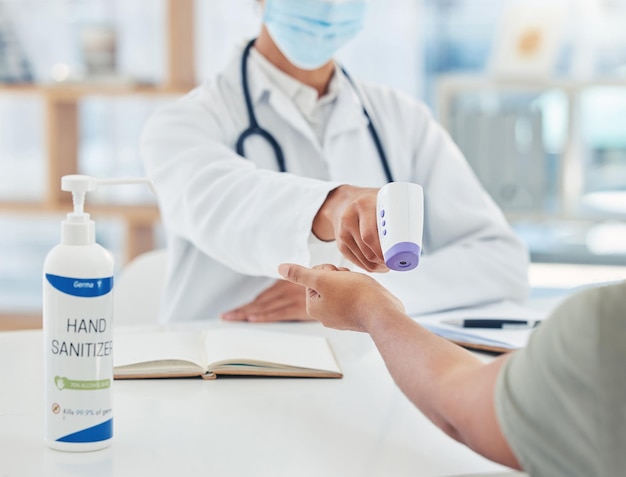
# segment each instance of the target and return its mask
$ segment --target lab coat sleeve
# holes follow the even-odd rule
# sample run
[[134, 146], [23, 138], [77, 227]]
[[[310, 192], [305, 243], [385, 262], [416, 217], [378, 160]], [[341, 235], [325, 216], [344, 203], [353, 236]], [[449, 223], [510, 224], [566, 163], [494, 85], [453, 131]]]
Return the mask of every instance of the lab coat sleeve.
[[220, 117], [192, 94], [161, 110], [148, 121], [142, 136], [142, 152], [148, 174], [155, 184], [162, 219], [169, 233], [183, 238], [214, 259], [240, 273], [255, 276], [279, 277], [277, 267], [282, 261], [310, 265], [313, 260], [308, 247], [313, 219], [331, 189], [337, 188], [338, 184], [258, 168], [251, 162], [239, 156], [227, 146], [226, 119]]
[[515, 235], [500, 210], [482, 187], [462, 154], [442, 127], [432, 119], [424, 106], [417, 106], [415, 117], [406, 122], [422, 133], [415, 135], [415, 159], [416, 181], [423, 186], [425, 195], [423, 252], [420, 265], [410, 272], [391, 272], [375, 277], [402, 299], [409, 314], [420, 314], [505, 300], [521, 301], [526, 298], [528, 291], [527, 269], [528, 255], [526, 248]]

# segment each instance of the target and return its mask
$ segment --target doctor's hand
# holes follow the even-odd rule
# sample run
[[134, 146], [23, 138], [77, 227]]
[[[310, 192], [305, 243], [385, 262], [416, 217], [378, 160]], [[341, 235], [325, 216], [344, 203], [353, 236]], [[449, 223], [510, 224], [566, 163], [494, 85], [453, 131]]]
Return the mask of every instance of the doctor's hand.
[[338, 268], [333, 265], [319, 265], [312, 269], [292, 264], [281, 264], [278, 270], [282, 277], [290, 281], [306, 287], [306, 309], [309, 316], [321, 322], [324, 326], [334, 328], [368, 332], [373, 321], [379, 321], [393, 312], [405, 313], [404, 307], [400, 300], [372, 278], [363, 274], [351, 272], [344, 268]]
[[330, 241], [335, 240], [340, 251], [347, 259], [368, 272], [387, 272], [388, 268], [385, 264], [379, 240], [377, 226], [376, 207], [378, 188], [364, 188], [347, 185], [342, 185], [330, 192], [315, 217], [313, 222], [312, 231], [317, 238], [324, 241]]
[[311, 321], [306, 312], [305, 291], [302, 287], [284, 280], [278, 280], [275, 284], [270, 287], [257, 296], [254, 300], [238, 308], [222, 314], [222, 319], [229, 321], [269, 322], [284, 321]]

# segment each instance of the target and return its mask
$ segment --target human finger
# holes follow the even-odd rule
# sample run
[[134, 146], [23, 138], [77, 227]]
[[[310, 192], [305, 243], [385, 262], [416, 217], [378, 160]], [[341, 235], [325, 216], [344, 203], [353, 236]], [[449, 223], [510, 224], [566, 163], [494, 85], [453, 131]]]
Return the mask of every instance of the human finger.
[[374, 214], [359, 215], [359, 228], [360, 234], [358, 243], [362, 250], [365, 257], [371, 262], [383, 265], [384, 261], [378, 230], [377, 220]]
[[353, 235], [346, 235], [342, 239], [338, 245], [340, 251], [344, 257], [361, 268], [370, 272], [382, 272], [388, 269], [381, 263], [370, 261], [364, 254], [362, 249], [365, 248], [370, 249], [363, 244], [359, 245], [356, 241]]
[[[246, 319], [253, 315], [260, 314], [264, 314], [284, 307], [296, 301], [293, 297], [285, 296], [280, 296], [271, 301], [260, 301], [256, 300], [239, 308], [229, 311], [223, 314], [223, 318], [227, 320], [231, 319], [235, 320], [239, 319], [241, 320]], [[302, 298], [302, 302], [304, 302], [304, 291], [300, 288]]]
[[313, 270], [318, 270], [335, 271], [340, 270], [334, 264], [330, 264], [326, 263], [324, 264], [319, 264], [312, 267]]
[[343, 210], [336, 226], [336, 239], [343, 255], [367, 271], [382, 271], [386, 270], [378, 236], [376, 208], [377, 189], [360, 189], [356, 195]]
[[292, 303], [282, 307], [261, 313], [252, 314], [248, 317], [248, 321], [257, 323], [268, 322], [297, 321], [311, 321], [313, 319], [307, 315], [305, 307], [298, 304]]
[[288, 281], [310, 288], [314, 288], [317, 283], [318, 274], [322, 273], [322, 270], [314, 270], [295, 264], [284, 263], [284, 264], [279, 265], [278, 270], [279, 274]]
[[256, 296], [253, 302], [258, 304], [263, 303], [274, 303], [282, 298], [291, 296], [293, 294], [301, 293], [301, 287], [286, 280], [278, 280], [271, 286]]
[[225, 320], [226, 321], [246, 321], [247, 319], [247, 315], [237, 310], [230, 310], [232, 311], [225, 312], [221, 314], [221, 319]]

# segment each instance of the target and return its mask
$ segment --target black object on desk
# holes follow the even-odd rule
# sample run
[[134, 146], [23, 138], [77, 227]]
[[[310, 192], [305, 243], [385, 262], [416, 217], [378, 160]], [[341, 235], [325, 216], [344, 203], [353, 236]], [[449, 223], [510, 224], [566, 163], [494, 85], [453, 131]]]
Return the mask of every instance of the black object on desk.
[[467, 319], [451, 320], [444, 320], [443, 323], [464, 328], [474, 328], [497, 329], [525, 329], [537, 327], [542, 322], [539, 320], [511, 319], [489, 318], [465, 318]]

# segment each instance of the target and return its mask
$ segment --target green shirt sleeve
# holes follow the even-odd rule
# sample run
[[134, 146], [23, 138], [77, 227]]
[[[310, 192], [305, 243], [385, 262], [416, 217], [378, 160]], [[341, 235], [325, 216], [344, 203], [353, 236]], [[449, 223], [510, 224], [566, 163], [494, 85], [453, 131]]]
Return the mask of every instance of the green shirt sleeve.
[[555, 477], [624, 475], [626, 467], [626, 282], [620, 284], [589, 289], [578, 293], [562, 304], [534, 333], [527, 347], [513, 354], [504, 365], [496, 382], [495, 400], [497, 417], [506, 439], [525, 470], [533, 476]]

